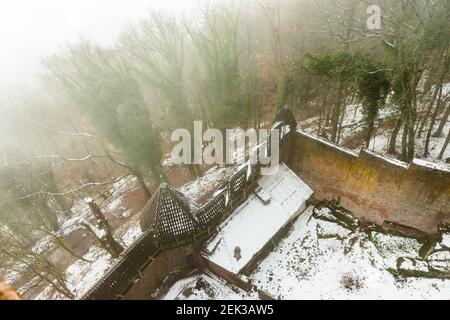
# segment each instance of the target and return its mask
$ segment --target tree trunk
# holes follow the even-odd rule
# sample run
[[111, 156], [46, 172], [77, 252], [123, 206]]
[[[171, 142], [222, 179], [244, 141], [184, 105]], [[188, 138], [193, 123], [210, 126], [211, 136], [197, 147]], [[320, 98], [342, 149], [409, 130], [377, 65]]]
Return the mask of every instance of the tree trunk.
[[415, 155], [415, 134], [414, 127], [416, 119], [416, 109], [412, 105], [410, 111], [409, 109], [407, 127], [408, 133], [407, 152], [406, 161], [408, 162], [412, 161]]
[[136, 178], [139, 185], [143, 192], [144, 196], [145, 202], [148, 202], [150, 199], [152, 195], [148, 189], [144, 179], [142, 173], [136, 170], [133, 170], [133, 174]]
[[393, 129], [389, 142], [389, 144], [387, 152], [392, 155], [396, 154], [396, 143], [397, 137], [401, 127], [402, 123], [402, 121], [400, 117], [396, 122], [396, 123]]
[[[434, 137], [438, 137], [442, 135], [442, 132], [444, 128], [448, 118], [450, 114], [450, 105], [448, 105], [436, 131], [433, 135]], [[449, 53], [449, 49], [448, 46], [444, 54], [445, 58], [444, 63], [444, 69], [442, 72], [440, 84], [441, 84], [441, 94], [442, 92], [442, 84], [444, 83], [445, 75], [446, 75], [450, 65], [449, 64], [449, 60], [450, 58]], [[448, 94], [446, 94], [445, 97], [441, 97], [443, 101], [447, 101]]]
[[344, 98], [344, 102], [342, 106], [341, 105], [340, 116], [338, 128], [338, 132], [336, 142], [339, 144], [342, 131], [342, 125], [345, 118], [346, 112], [346, 102]]
[[114, 238], [112, 234], [112, 230], [106, 218], [97, 205], [94, 201], [89, 201], [89, 207], [91, 211], [95, 217], [97, 221], [98, 227], [106, 233], [99, 238], [94, 232], [95, 235], [98, 239], [103, 247], [115, 258], [119, 256], [124, 250], [124, 248]]
[[338, 97], [336, 102], [332, 111], [331, 120], [331, 127], [332, 125], [331, 132], [331, 141], [333, 142], [337, 142], [338, 128], [341, 108], [342, 92], [343, 91], [341, 85], [339, 85], [338, 90], [337, 97]]
[[[78, 135], [80, 132], [75, 124], [71, 118], [64, 115], [64, 117], [70, 124], [74, 131], [74, 133], [75, 131]], [[81, 143], [87, 155], [91, 154], [90, 153], [90, 150], [87, 143], [85, 139], [81, 139]], [[90, 157], [89, 161], [92, 171], [96, 176], [97, 174], [97, 170], [95, 166], [95, 161], [91, 158]], [[94, 181], [96, 177], [92, 177], [88, 169], [87, 171], [87, 175], [89, 179], [89, 181]]]
[[61, 294], [70, 299], [74, 299], [75, 297], [71, 290], [67, 287], [66, 281], [63, 274], [62, 274], [56, 269], [55, 265], [45, 258], [40, 261], [35, 265], [31, 265], [30, 268], [31, 272], [39, 277], [39, 279], [47, 283], [57, 292]]
[[102, 140], [98, 139], [98, 140], [102, 147], [105, 153], [105, 154], [110, 161], [120, 166], [125, 168], [131, 172], [137, 179], [138, 183], [142, 190], [144, 195], [144, 199], [146, 203], [151, 198], [151, 194], [147, 187], [142, 174], [140, 170], [130, 165], [124, 163], [124, 162], [116, 160], [111, 154]]
[[420, 138], [426, 123], [428, 118], [430, 114], [435, 101], [439, 91], [440, 90], [438, 86], [436, 86], [432, 98], [429, 103], [427, 109], [423, 118], [421, 122], [416, 136]]
[[[71, 208], [72, 208], [73, 203], [68, 203], [68, 201], [63, 197], [53, 196], [52, 199], [56, 206], [56, 209], [62, 212], [67, 216], [71, 216], [72, 214]], [[58, 192], [58, 188], [56, 180], [54, 174], [53, 170], [50, 170], [46, 176], [46, 181], [48, 185], [51, 192]]]
[[330, 125], [331, 112], [330, 107], [326, 107], [325, 105], [324, 116], [324, 127], [329, 127]]
[[323, 113], [324, 104], [322, 102], [322, 106], [321, 104], [319, 111], [319, 115], [317, 131], [317, 137], [320, 137], [322, 129], [322, 125]]
[[93, 261], [88, 260], [84, 258], [76, 253], [70, 248], [66, 245], [64, 239], [63, 241], [63, 237], [59, 236], [56, 234], [50, 231], [45, 229], [41, 229], [42, 232], [51, 237], [56, 245], [61, 248], [68, 252], [70, 254], [77, 259], [79, 259], [86, 262], [92, 263]]
[[408, 95], [407, 104], [406, 103], [407, 108], [405, 108], [406, 112], [406, 125], [405, 129], [407, 130], [407, 143], [406, 162], [411, 162], [415, 156], [415, 126], [417, 115], [417, 101], [416, 90], [417, 84], [419, 80], [414, 80], [414, 81]]
[[408, 129], [406, 121], [403, 125], [402, 139], [401, 142], [401, 153], [400, 160], [405, 161], [407, 161], [407, 147]]
[[414, 125], [414, 121], [412, 118], [410, 121], [409, 119], [408, 129], [408, 136], [407, 151], [406, 160], [407, 162], [411, 162], [413, 159], [415, 155], [415, 142]]
[[52, 210], [51, 209], [48, 204], [47, 201], [46, 197], [38, 197], [37, 202], [37, 210], [41, 212], [43, 215], [42, 219], [46, 225], [47, 227], [51, 228], [55, 232], [59, 230], [59, 226], [58, 219], [56, 212]]
[[436, 131], [432, 136], [435, 137], [440, 137], [442, 134], [444, 128], [446, 124], [450, 114], [450, 104], [448, 104], [445, 112], [442, 118]]
[[67, 286], [64, 281], [61, 281], [57, 279], [54, 282], [47, 274], [37, 271], [34, 272], [38, 275], [39, 279], [43, 280], [47, 283], [56, 291], [61, 294], [70, 299], [74, 299], [75, 297], [73, 293], [71, 291]]
[[371, 138], [374, 130], [374, 122], [373, 120], [369, 122], [367, 129], [365, 145], [366, 149], [368, 149], [370, 145]]
[[430, 120], [429, 129], [428, 129], [426, 138], [425, 143], [424, 152], [423, 156], [428, 158], [429, 154], [429, 145], [431, 137], [431, 136], [434, 126], [437, 116], [439, 113], [442, 100], [442, 85], [439, 90], [439, 93], [436, 107], [434, 111]]
[[406, 162], [410, 162], [413, 158], [415, 154], [415, 133], [414, 128], [416, 116], [415, 101], [415, 86], [409, 87], [409, 83], [405, 84], [406, 92], [404, 95], [402, 103], [402, 114], [401, 114], [403, 125], [402, 143], [401, 156], [401, 160]]
[[[69, 288], [66, 283], [66, 280], [64, 272], [62, 272], [52, 263], [48, 260], [46, 258], [43, 263], [44, 263], [44, 270], [54, 277], [56, 284], [54, 287], [58, 289], [58, 292], [62, 293], [67, 297], [70, 299], [74, 299], [75, 297], [71, 290]], [[53, 281], [50, 282], [53, 284]]]
[[450, 130], [449, 128], [445, 142], [438, 156], [438, 159], [442, 159], [446, 149], [448, 146], [450, 139]]

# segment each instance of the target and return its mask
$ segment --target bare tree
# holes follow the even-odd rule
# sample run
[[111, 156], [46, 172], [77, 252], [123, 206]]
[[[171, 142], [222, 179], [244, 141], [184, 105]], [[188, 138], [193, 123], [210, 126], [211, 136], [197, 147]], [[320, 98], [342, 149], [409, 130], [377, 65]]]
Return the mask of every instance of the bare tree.
[[[67, 286], [65, 273], [57, 268], [57, 267], [48, 260], [46, 256], [35, 252], [30, 246], [28, 241], [22, 237], [6, 229], [2, 233], [0, 240], [2, 244], [0, 252], [5, 256], [2, 262], [6, 264], [6, 266], [12, 270], [16, 268], [18, 262], [25, 266], [25, 272], [29, 272], [40, 280], [46, 283], [56, 291], [70, 299], [75, 298], [69, 287]], [[23, 267], [17, 271], [24, 272]]]
[[[186, 32], [181, 23], [173, 16], [168, 15], [158, 11], [152, 11], [149, 18], [141, 23], [138, 27], [131, 27], [121, 35], [120, 43], [123, 54], [130, 60], [134, 73], [147, 84], [148, 84], [157, 90], [163, 98], [164, 103], [168, 108], [168, 119], [167, 123], [168, 127], [177, 128], [184, 128], [192, 132], [194, 121], [194, 112], [196, 111], [191, 109], [185, 91], [184, 69], [185, 41]], [[201, 173], [196, 165], [189, 166], [192, 173], [197, 176]]]
[[114, 239], [111, 226], [102, 212], [98, 206], [92, 199], [88, 204], [90, 209], [96, 220], [100, 232], [96, 232], [88, 223], [84, 222], [83, 226], [93, 233], [93, 234], [100, 244], [106, 251], [110, 253], [112, 257], [116, 258], [124, 251], [124, 247], [120, 243]]
[[447, 135], [446, 139], [438, 156], [438, 159], [442, 159], [445, 152], [449, 144], [450, 140], [450, 128], [449, 131], [447, 134]]

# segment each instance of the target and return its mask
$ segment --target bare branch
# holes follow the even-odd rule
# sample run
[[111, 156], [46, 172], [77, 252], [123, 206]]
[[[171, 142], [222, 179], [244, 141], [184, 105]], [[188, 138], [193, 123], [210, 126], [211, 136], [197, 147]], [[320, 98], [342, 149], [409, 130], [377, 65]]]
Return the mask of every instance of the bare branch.
[[86, 183], [74, 189], [62, 192], [52, 193], [54, 192], [45, 192], [43, 191], [34, 193], [21, 197], [17, 198], [17, 200], [22, 200], [36, 196], [42, 195], [63, 196], [77, 192], [85, 188], [90, 187], [97, 186], [101, 186], [115, 183], [127, 177], [133, 175], [131, 174], [127, 174], [113, 180], [104, 182], [92, 182]]

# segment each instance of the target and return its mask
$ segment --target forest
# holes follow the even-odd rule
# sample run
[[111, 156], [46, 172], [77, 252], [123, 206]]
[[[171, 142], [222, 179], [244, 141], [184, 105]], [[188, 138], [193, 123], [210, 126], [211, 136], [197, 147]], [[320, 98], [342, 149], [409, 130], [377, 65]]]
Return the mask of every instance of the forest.
[[[58, 247], [71, 261], [86, 260], [77, 242], [96, 243], [114, 259], [127, 246], [114, 236], [114, 230], [138, 213], [161, 183], [173, 177], [176, 166], [170, 162], [171, 132], [178, 128], [193, 129], [194, 121], [203, 121], [204, 128], [268, 128], [279, 110], [288, 105], [295, 115], [299, 129], [353, 150], [367, 148], [408, 163], [415, 158], [425, 159], [448, 168], [450, 133], [450, 2], [446, 0], [376, 0], [376, 10], [368, 10], [374, 1], [356, 0], [229, 0], [225, 1], [200, 1], [194, 11], [181, 17], [157, 10], [149, 10], [147, 18], [127, 25], [112, 46], [104, 46], [87, 39], [68, 44], [55, 53], [42, 58], [42, 71], [35, 87], [22, 89], [1, 98], [0, 138], [0, 275], [34, 297], [33, 287], [49, 287], [67, 298], [76, 297], [67, 282], [65, 264], [48, 249]], [[116, 216], [107, 210], [112, 207], [109, 196], [126, 192], [128, 212]], [[206, 169], [196, 165], [186, 166], [191, 180], [202, 175]], [[90, 236], [80, 236], [80, 229]]]

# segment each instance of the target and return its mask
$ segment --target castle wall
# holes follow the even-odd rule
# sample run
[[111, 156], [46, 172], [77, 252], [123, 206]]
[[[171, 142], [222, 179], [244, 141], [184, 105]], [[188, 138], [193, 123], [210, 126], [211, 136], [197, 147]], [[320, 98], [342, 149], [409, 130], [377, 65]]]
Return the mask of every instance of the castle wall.
[[423, 231], [430, 234], [437, 232], [437, 226], [442, 223], [450, 223], [450, 173], [447, 167], [440, 168], [424, 161], [416, 160], [409, 165], [400, 161], [388, 159], [374, 153], [363, 150], [358, 154], [298, 131], [291, 151], [290, 166], [293, 171], [314, 190], [315, 199], [339, 200], [341, 206], [350, 211], [359, 218], [381, 225], [386, 222], [393, 222]]
[[[142, 275], [136, 283], [127, 293], [124, 298], [127, 300], [146, 300], [153, 299], [151, 295], [154, 291], [162, 286], [167, 276], [172, 272], [177, 272], [181, 273], [191, 271], [195, 267], [194, 263], [193, 250], [192, 246], [187, 246], [178, 248], [162, 252], [158, 254], [153, 262], [148, 265], [142, 273]], [[191, 254], [192, 259], [188, 258]]]
[[222, 267], [199, 254], [196, 257], [197, 265], [199, 269], [206, 269], [206, 268], [216, 275], [235, 285], [240, 288], [246, 291], [251, 291], [251, 283], [241, 276], [231, 272]]

